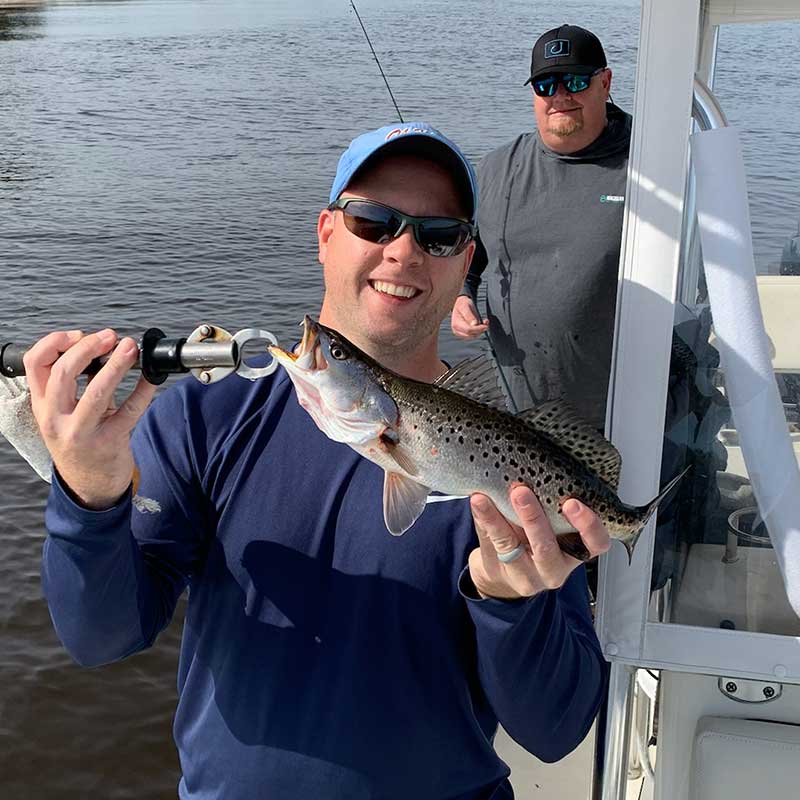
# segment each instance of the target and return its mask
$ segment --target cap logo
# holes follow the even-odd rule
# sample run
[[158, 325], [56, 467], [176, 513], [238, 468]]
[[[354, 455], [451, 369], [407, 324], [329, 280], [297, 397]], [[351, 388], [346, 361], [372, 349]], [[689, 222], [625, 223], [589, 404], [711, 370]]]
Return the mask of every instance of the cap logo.
[[570, 41], [565, 39], [556, 39], [545, 43], [544, 58], [556, 58], [570, 55]]
[[385, 137], [385, 141], [388, 141], [394, 137], [411, 133], [424, 133], [428, 134], [432, 131], [428, 128], [422, 127], [405, 127], [403, 128], [396, 128], [388, 132]]

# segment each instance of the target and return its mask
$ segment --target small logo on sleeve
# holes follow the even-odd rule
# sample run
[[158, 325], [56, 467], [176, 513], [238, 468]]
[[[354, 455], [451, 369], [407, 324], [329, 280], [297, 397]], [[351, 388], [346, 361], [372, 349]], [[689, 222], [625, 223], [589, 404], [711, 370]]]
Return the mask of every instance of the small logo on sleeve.
[[546, 42], [545, 47], [544, 58], [548, 59], [561, 57], [569, 55], [570, 51], [570, 41], [565, 39], [556, 39]]
[[604, 194], [600, 196], [600, 203], [624, 203], [626, 197], [619, 195], [610, 195]]

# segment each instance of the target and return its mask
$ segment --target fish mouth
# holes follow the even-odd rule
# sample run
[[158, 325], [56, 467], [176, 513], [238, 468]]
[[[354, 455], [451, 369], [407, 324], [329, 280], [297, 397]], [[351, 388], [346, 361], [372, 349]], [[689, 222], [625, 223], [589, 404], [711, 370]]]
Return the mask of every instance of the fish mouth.
[[321, 325], [308, 315], [304, 315], [303, 324], [304, 329], [300, 344], [292, 352], [276, 345], [272, 345], [267, 348], [274, 358], [285, 367], [294, 371], [301, 370], [310, 371], [326, 369], [328, 365], [321, 348], [320, 343]]

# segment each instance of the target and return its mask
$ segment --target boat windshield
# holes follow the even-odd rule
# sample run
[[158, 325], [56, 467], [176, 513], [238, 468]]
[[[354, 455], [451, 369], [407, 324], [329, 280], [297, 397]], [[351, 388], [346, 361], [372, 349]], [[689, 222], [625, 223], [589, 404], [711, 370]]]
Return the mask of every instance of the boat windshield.
[[[800, 620], [788, 603], [776, 559], [753, 493], [727, 397], [725, 371], [719, 360], [697, 237], [685, 236], [682, 272], [674, 328], [662, 481], [689, 464], [691, 468], [672, 502], [659, 513], [652, 578], [651, 621], [799, 636]], [[772, 363], [795, 455], [800, 458], [800, 174], [796, 134], [800, 121], [800, 82], [770, 75], [764, 60], [764, 42], [790, 49], [800, 38], [799, 22], [726, 25], [720, 28], [713, 90], [731, 125], [738, 129], [745, 160], [759, 298], [771, 347]]]

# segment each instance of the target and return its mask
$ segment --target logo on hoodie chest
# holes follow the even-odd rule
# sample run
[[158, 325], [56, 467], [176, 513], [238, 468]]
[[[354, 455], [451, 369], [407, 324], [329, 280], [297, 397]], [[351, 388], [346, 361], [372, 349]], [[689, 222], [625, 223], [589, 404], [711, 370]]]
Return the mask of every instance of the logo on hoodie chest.
[[624, 203], [626, 198], [622, 195], [618, 195], [602, 194], [600, 197], [600, 203]]

